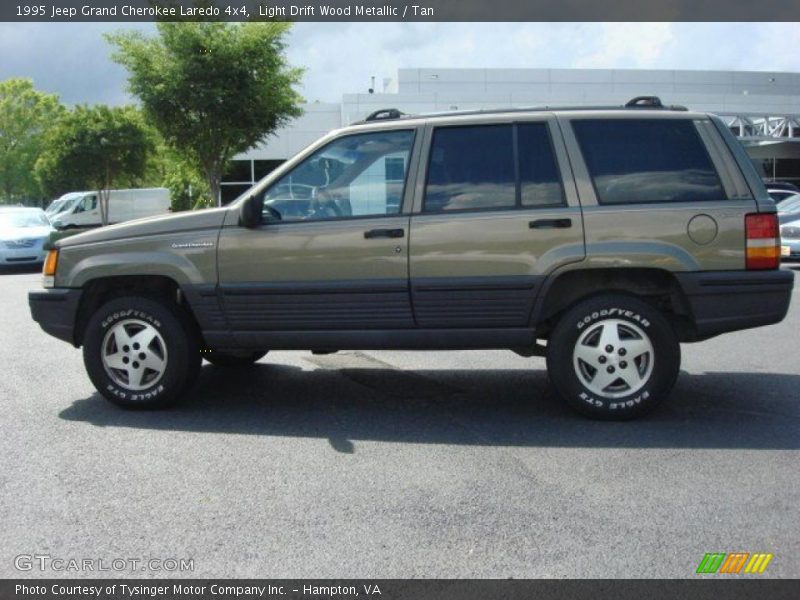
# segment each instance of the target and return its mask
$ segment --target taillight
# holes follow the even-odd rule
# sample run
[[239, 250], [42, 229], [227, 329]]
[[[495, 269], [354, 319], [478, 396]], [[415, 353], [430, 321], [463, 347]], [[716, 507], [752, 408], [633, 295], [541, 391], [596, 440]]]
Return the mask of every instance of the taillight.
[[776, 213], [759, 213], [755, 214], [746, 214], [745, 219], [746, 245], [746, 268], [751, 270], [764, 269], [777, 269], [780, 265], [780, 239], [778, 219]]

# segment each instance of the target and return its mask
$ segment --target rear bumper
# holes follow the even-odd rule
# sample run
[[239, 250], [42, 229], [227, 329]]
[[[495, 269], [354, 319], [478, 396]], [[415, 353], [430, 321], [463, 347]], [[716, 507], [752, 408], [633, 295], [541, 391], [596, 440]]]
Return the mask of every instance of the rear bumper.
[[794, 272], [786, 270], [768, 271], [724, 271], [675, 274], [686, 296], [695, 326], [696, 340], [703, 340], [723, 333], [778, 323], [787, 315], [792, 292]]
[[75, 333], [75, 327], [78, 308], [83, 290], [79, 289], [62, 289], [56, 288], [42, 291], [35, 291], [29, 292], [29, 303], [32, 317], [42, 328], [46, 333], [76, 346]]

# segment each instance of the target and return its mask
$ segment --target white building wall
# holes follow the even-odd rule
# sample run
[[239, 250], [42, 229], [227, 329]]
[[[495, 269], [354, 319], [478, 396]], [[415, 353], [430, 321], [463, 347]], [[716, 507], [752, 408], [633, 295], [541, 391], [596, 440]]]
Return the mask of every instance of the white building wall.
[[394, 93], [344, 94], [341, 103], [309, 104], [304, 106], [305, 114], [252, 150], [235, 157], [242, 160], [287, 159], [329, 131], [362, 119], [374, 110], [396, 108], [408, 113], [552, 105], [620, 105], [637, 95], [658, 95], [665, 104], [681, 104], [696, 110], [722, 113], [777, 114], [800, 114], [800, 73], [711, 71], [573, 69], [425, 69], [401, 69], [389, 88]]

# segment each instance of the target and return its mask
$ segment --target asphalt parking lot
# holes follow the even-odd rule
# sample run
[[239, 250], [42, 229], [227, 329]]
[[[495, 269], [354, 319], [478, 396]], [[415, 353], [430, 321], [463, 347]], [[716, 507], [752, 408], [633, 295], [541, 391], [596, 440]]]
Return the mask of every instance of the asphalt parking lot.
[[100, 399], [85, 376], [80, 351], [44, 334], [28, 316], [27, 291], [40, 285], [38, 272], [0, 273], [0, 396], [2, 403], [0, 442], [0, 577], [106, 576], [114, 573], [17, 571], [14, 558], [37, 553], [62, 558], [193, 558], [194, 572], [121, 572], [124, 576], [259, 577], [692, 577], [705, 552], [773, 552], [766, 576], [800, 577], [800, 289], [795, 291], [790, 314], [782, 324], [683, 346], [683, 371], [670, 401], [648, 419], [627, 423], [588, 422], [559, 404], [547, 380], [543, 359], [525, 359], [508, 352], [348, 352], [320, 357], [302, 352], [274, 352], [253, 368], [231, 371], [205, 366], [190, 403], [175, 410], [146, 413], [125, 412]]

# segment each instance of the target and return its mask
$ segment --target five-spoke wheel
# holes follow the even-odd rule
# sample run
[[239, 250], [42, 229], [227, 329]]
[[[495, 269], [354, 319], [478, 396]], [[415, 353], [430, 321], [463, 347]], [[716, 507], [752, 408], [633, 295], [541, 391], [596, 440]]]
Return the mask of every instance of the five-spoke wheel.
[[574, 408], [586, 415], [604, 419], [630, 419], [647, 413], [669, 394], [677, 376], [680, 364], [680, 348], [673, 328], [660, 311], [653, 306], [635, 297], [621, 294], [608, 294], [582, 301], [562, 315], [548, 339], [547, 362], [550, 379], [561, 397]]
[[618, 398], [639, 391], [647, 382], [653, 370], [654, 354], [653, 346], [649, 337], [638, 325], [614, 318], [610, 318], [595, 323], [580, 335], [574, 348], [573, 357], [574, 368], [579, 379], [591, 392], [610, 398]]
[[149, 408], [164, 407], [177, 401], [196, 379], [201, 361], [199, 338], [196, 327], [179, 305], [139, 296], [127, 296], [111, 300], [102, 305], [90, 318], [85, 331], [83, 349], [84, 362], [88, 373], [97, 390], [112, 402], [127, 408]]
[[115, 324], [105, 335], [102, 346], [102, 361], [110, 378], [120, 386], [130, 390], [141, 390], [157, 383], [162, 377], [167, 367], [168, 353], [164, 339], [155, 327], [140, 319], [126, 319]]

